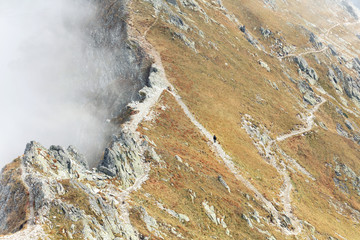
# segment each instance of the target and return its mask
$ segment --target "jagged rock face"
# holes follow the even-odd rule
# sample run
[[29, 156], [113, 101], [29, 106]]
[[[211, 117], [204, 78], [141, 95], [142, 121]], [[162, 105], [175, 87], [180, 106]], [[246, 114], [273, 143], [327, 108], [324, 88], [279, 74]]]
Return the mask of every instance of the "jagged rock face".
[[[360, 183], [356, 159], [360, 137], [356, 108], [350, 100], [345, 105], [338, 100], [358, 99], [358, 82], [351, 71], [360, 69], [360, 61], [354, 59], [351, 67], [342, 55], [344, 49], [327, 38], [329, 22], [318, 28], [301, 14], [292, 14], [293, 1], [228, 1], [166, 0], [132, 0], [128, 13], [125, 9], [128, 2], [99, 0], [99, 22], [89, 27], [96, 47], [109, 49], [114, 53], [116, 81], [110, 82], [104, 81], [97, 102], [112, 119], [113, 127], [109, 133], [109, 146], [100, 149], [103, 155], [99, 164], [90, 170], [83, 156], [73, 147], [52, 146], [48, 149], [33, 141], [27, 145], [24, 155], [3, 171], [0, 181], [0, 233], [16, 232], [24, 226], [30, 231], [36, 226], [40, 226], [43, 239], [272, 239], [333, 239], [333, 235], [355, 236], [348, 231], [357, 231], [358, 209]], [[337, 152], [344, 155], [331, 169], [327, 169], [327, 160]], [[118, 93], [123, 86], [134, 88], [122, 98]], [[311, 30], [297, 32], [302, 21]], [[259, 13], [275, 18], [266, 22]], [[169, 78], [170, 84], [166, 79], [164, 67]]]
[[[137, 233], [122, 216], [125, 213], [121, 210], [128, 192], [120, 190], [119, 186], [128, 184], [126, 176], [121, 176], [120, 181], [114, 180], [110, 181], [110, 177], [100, 172], [89, 171], [82, 157], [73, 146], [66, 150], [58, 146], [52, 146], [48, 149], [35, 142], [31, 142], [27, 146], [23, 157], [15, 162], [15, 168], [5, 169], [2, 176], [1, 194], [2, 209], [0, 209], [1, 217], [1, 235], [19, 230], [26, 224], [45, 224], [44, 233], [51, 238], [55, 237], [94, 239], [113, 239], [117, 237], [124, 237], [128, 239], [138, 239]], [[128, 149], [124, 154], [133, 155], [137, 154]], [[30, 202], [30, 212], [26, 212]], [[25, 182], [20, 181], [22, 175]], [[144, 159], [135, 159], [140, 162]], [[138, 168], [145, 169], [143, 165]], [[27, 187], [30, 191], [28, 196]], [[65, 230], [59, 231], [60, 227]]]
[[16, 159], [14, 162], [8, 165], [2, 170], [0, 180], [0, 234], [4, 234], [13, 233], [22, 229], [25, 225], [27, 221], [28, 214], [27, 209], [29, 202], [29, 198], [27, 189], [21, 179], [22, 171], [20, 167], [21, 161], [20, 159]]
[[[100, 144], [88, 144], [91, 146], [85, 154], [89, 163], [92, 167], [96, 166], [102, 158], [104, 150], [111, 142], [111, 135], [119, 133], [119, 124], [129, 114], [125, 106], [133, 101], [139, 101], [144, 98], [138, 93], [142, 88], [148, 85], [148, 79], [152, 62], [151, 57], [140, 47], [139, 43], [129, 38], [127, 20], [126, 6], [127, 2], [119, 0], [115, 1], [104, 0], [106, 1], [93, 1], [96, 8], [96, 17], [90, 22], [88, 22], [84, 30], [87, 37], [87, 47], [85, 51], [85, 56], [92, 60], [87, 67], [93, 69], [93, 74], [84, 87], [85, 103], [85, 108], [99, 121], [99, 132], [94, 138]], [[85, 142], [90, 140], [83, 137]]]
[[360, 103], [360, 80], [356, 78], [357, 79], [354, 79], [350, 76], [349, 75], [344, 78], [344, 82], [343, 83], [345, 92], [348, 96], [349, 98], [353, 98], [358, 102]]
[[[91, 43], [95, 48], [104, 49], [104, 55], [111, 51], [111, 62], [105, 62], [97, 67], [108, 68], [110, 77], [100, 78], [101, 81], [95, 91], [95, 97], [94, 102], [98, 105], [97, 109], [106, 109], [108, 118], [117, 118], [125, 106], [130, 102], [140, 100], [138, 91], [147, 85], [147, 81], [152, 61], [149, 57], [136, 42], [129, 40], [128, 36], [126, 20], [126, 1], [107, 1], [98, 1], [98, 21], [93, 23], [89, 28], [89, 32], [93, 42]], [[99, 58], [104, 57], [100, 55]]]
[[316, 81], [319, 79], [317, 74], [313, 68], [309, 67], [308, 63], [307, 62], [303, 57], [299, 56], [294, 58], [295, 63], [297, 63], [301, 71], [302, 71], [307, 74], [310, 78]]
[[323, 45], [322, 43], [314, 33], [310, 32], [310, 36], [309, 40], [313, 45], [316, 49], [320, 49], [324, 46]]
[[143, 174], [145, 170], [142, 165], [144, 154], [145, 153], [144, 148], [148, 147], [146, 141], [142, 142], [146, 147], [138, 145], [140, 144], [132, 137], [125, 134], [122, 134], [118, 139], [114, 141], [110, 147], [105, 149], [104, 159], [100, 163], [98, 167], [99, 171], [103, 172], [111, 177], [118, 177], [121, 179], [123, 187], [128, 187], [134, 184], [135, 179], [136, 179]]

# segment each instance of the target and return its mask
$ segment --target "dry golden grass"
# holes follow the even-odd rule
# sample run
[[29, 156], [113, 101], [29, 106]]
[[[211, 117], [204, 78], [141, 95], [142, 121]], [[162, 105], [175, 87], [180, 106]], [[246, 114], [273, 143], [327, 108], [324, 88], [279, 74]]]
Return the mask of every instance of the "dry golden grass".
[[[159, 221], [176, 226], [180, 233], [188, 239], [206, 239], [214, 234], [222, 239], [238, 239], [256, 237], [260, 237], [258, 232], [248, 227], [246, 222], [241, 218], [242, 214], [253, 210], [245, 204], [250, 203], [262, 216], [267, 217], [267, 213], [262, 209], [256, 200], [246, 200], [245, 193], [252, 194], [241, 183], [235, 180], [233, 176], [209, 148], [206, 140], [192, 124], [185, 115], [170, 94], [165, 92], [162, 96], [161, 101], [154, 109], [159, 115], [154, 122], [143, 122], [139, 130], [155, 142], [157, 151], [165, 163], [166, 168], [153, 165], [149, 180], [143, 186], [143, 190], [133, 193], [132, 198], [136, 203], [145, 207], [150, 215]], [[214, 205], [219, 217], [226, 216], [225, 220], [233, 237], [228, 237], [223, 228], [212, 223], [205, 214], [202, 203], [206, 199], [210, 205]], [[182, 223], [157, 207], [154, 199], [163, 203], [166, 208], [172, 209], [179, 213], [186, 214], [191, 220], [187, 223]], [[138, 220], [140, 214], [135, 208], [132, 212], [132, 222], [140, 229], [143, 234], [149, 234], [144, 227], [142, 222]], [[217, 179], [220, 174], [232, 190], [230, 194]], [[193, 204], [190, 197], [189, 188], [197, 194]], [[182, 158], [183, 163], [176, 161], [175, 154]], [[143, 197], [145, 192], [150, 193], [152, 197]], [[166, 106], [166, 110], [161, 110], [162, 105]], [[271, 228], [265, 227], [271, 232]], [[188, 168], [185, 163], [189, 164]]]
[[[183, 14], [183, 20], [190, 25], [194, 25], [204, 33], [205, 39], [200, 38], [195, 29], [185, 32], [168, 23], [166, 14], [161, 13], [157, 22], [149, 29], [155, 20], [150, 5], [136, 0], [132, 4], [132, 24], [142, 33], [148, 29], [147, 39], [160, 54], [168, 79], [175, 87], [190, 110], [201, 124], [212, 133], [216, 135], [225, 151], [230, 155], [245, 177], [249, 179], [268, 199], [279, 201], [278, 195], [282, 182], [276, 170], [265, 162], [259, 155], [252, 141], [241, 126], [241, 120], [245, 113], [251, 115], [256, 123], [262, 124], [271, 131], [272, 137], [290, 131], [294, 126], [303, 124], [295, 115], [302, 111], [297, 102], [303, 98], [296, 87], [283, 73], [286, 69], [293, 78], [298, 79], [297, 68], [288, 58], [280, 62], [251, 46], [235, 24], [218, 11], [199, 1], [199, 5], [219, 24], [205, 22], [201, 14], [179, 6]], [[195, 214], [202, 211], [200, 204], [193, 206], [186, 188], [194, 189], [201, 199], [208, 199], [210, 203], [231, 217], [230, 231], [238, 233], [237, 237], [256, 236], [239, 218], [234, 209], [245, 209], [243, 196], [233, 196], [226, 198], [226, 192], [220, 193], [216, 175], [222, 174], [231, 188], [247, 192], [212, 154], [206, 144], [206, 140], [192, 125], [169, 95], [165, 92], [160, 103], [168, 106], [167, 110], [161, 111], [158, 105], [155, 111], [162, 112], [154, 123], [144, 123], [140, 130], [156, 143], [156, 148], [166, 163], [167, 169], [157, 168], [151, 173], [151, 178], [144, 187], [144, 191], [152, 193], [155, 199], [161, 199], [165, 206], [186, 214], [192, 219], [196, 219]], [[330, 162], [335, 154], [341, 156], [345, 163], [356, 171], [359, 171], [357, 152], [358, 146], [351, 141], [338, 136], [335, 129], [336, 122], [344, 123], [344, 119], [336, 115], [330, 104], [325, 104], [316, 115], [316, 121], [323, 121], [328, 127], [330, 131], [325, 131], [318, 127], [305, 136], [296, 136], [280, 144], [283, 149], [316, 177], [317, 181], [308, 183], [303, 175], [291, 174], [295, 190], [292, 195], [295, 206], [294, 212], [296, 216], [313, 224], [319, 232], [315, 234], [318, 239], [327, 239], [329, 235], [334, 236], [335, 232], [350, 239], [356, 239], [353, 223], [347, 218], [338, 214], [328, 203], [329, 196], [350, 202], [354, 208], [359, 209], [357, 196], [345, 197], [335, 189], [331, 174], [325, 166], [325, 162]], [[268, 50], [274, 39], [266, 40], [260, 35], [259, 26], [267, 27], [287, 44], [296, 46], [298, 53], [311, 46], [307, 33], [300, 25], [305, 25], [304, 19], [311, 19], [325, 30], [334, 26], [326, 20], [333, 15], [326, 10], [318, 12], [304, 11], [319, 4], [313, 1], [306, 1], [302, 4], [289, 3], [286, 7], [290, 12], [274, 13], [271, 9], [263, 8], [263, 1], [223, 1], [224, 4]], [[186, 236], [198, 236], [205, 232], [208, 237], [215, 230], [204, 227], [196, 228], [193, 222], [183, 226], [155, 207], [150, 199], [145, 200], [140, 191], [133, 196], [146, 206], [150, 214], [159, 220], [163, 219], [178, 226]], [[315, 69], [320, 78], [319, 83], [328, 92], [340, 101], [327, 77], [327, 65], [336, 59], [326, 57], [322, 54], [316, 54], [322, 63], [317, 65], [313, 55], [304, 56], [311, 67]], [[182, 32], [195, 43], [197, 54], [175, 36], [174, 32]], [[178, 155], [193, 167], [196, 174], [183, 168], [176, 168], [180, 164], [173, 158]], [[265, 60], [272, 69], [269, 73], [258, 64], [259, 59]], [[305, 28], [319, 35], [324, 31], [309, 25]], [[280, 90], [271, 87], [269, 81], [276, 83]], [[217, 45], [218, 51], [209, 45], [209, 40]], [[336, 10], [340, 20], [344, 15]], [[280, 234], [275, 234], [278, 239], [285, 238]], [[352, 115], [347, 115], [359, 125]], [[284, 7], [278, 0], [279, 8]], [[226, 237], [222, 231], [219, 236]]]

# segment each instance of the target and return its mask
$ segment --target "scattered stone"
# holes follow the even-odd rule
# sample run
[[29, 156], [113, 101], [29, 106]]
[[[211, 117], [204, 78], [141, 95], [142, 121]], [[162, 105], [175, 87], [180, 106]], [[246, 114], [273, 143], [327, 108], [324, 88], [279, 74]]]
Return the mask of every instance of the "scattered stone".
[[337, 52], [335, 47], [333, 45], [329, 44], [328, 47], [330, 51], [333, 56], [338, 56], [338, 52]]
[[294, 58], [294, 62], [297, 63], [301, 71], [306, 73], [310, 78], [316, 81], [318, 80], [318, 76], [314, 69], [310, 67], [309, 66], [305, 59], [299, 56]]
[[308, 222], [307, 221], [303, 221], [304, 225], [305, 226], [309, 229], [312, 234], [314, 234], [316, 231], [315, 227]]
[[269, 73], [271, 70], [267, 63], [262, 60], [258, 60], [258, 64], [259, 63], [261, 67], [265, 68]]
[[147, 213], [146, 209], [141, 206], [139, 208], [141, 214], [141, 218], [144, 222], [148, 231], [154, 233], [155, 236], [163, 239], [162, 233], [158, 230], [159, 226], [156, 220]]
[[325, 130], [329, 130], [328, 129], [324, 123], [323, 122], [319, 122], [319, 126]]
[[349, 133], [345, 131], [340, 123], [336, 123], [336, 129], [339, 135], [343, 136], [344, 137], [349, 138]]
[[158, 154], [155, 152], [154, 148], [152, 148], [150, 150], [149, 149], [150, 157], [158, 163], [160, 163], [161, 160]]
[[196, 197], [196, 194], [193, 190], [189, 189], [187, 190], [189, 191], [192, 202], [193, 204]]
[[216, 216], [215, 210], [213, 206], [209, 206], [207, 201], [203, 201], [202, 204], [204, 208], [206, 215], [208, 216], [211, 221], [217, 225], [219, 224], [219, 223]]
[[251, 218], [253, 218], [256, 222], [260, 223], [260, 215], [259, 214], [255, 209], [253, 213], [251, 213]]
[[266, 29], [262, 27], [260, 27], [260, 31], [264, 38], [268, 38], [271, 34], [272, 36], [272, 32], [268, 29]]
[[240, 27], [239, 25], [239, 30], [244, 33], [246, 32], [246, 28], [245, 25], [241, 25]]
[[188, 222], [190, 221], [189, 217], [184, 214], [178, 213], [175, 211], [171, 209], [166, 208], [159, 202], [156, 203], [159, 208], [164, 211], [165, 211], [172, 216], [176, 218], [181, 222], [184, 223], [184, 222]]
[[197, 52], [196, 48], [195, 47], [195, 42], [188, 39], [185, 34], [176, 32], [174, 32], [174, 36], [178, 38], [183, 41], [186, 46], [187, 46], [195, 52]]
[[184, 31], [187, 31], [189, 28], [187, 24], [185, 24], [185, 23], [179, 16], [175, 14], [171, 14], [170, 17], [170, 18], [169, 22], [174, 25], [178, 28]]
[[253, 228], [253, 225], [250, 219], [244, 214], [242, 214], [242, 218], [246, 221], [250, 228]]
[[316, 49], [321, 49], [323, 46], [322, 42], [320, 42], [318, 38], [314, 33], [310, 32], [310, 36], [309, 40]]
[[273, 236], [269, 236], [271, 237], [268, 237], [265, 239], [270, 240], [275, 240], [277, 239]]
[[256, 46], [257, 48], [258, 42], [247, 30], [245, 33], [245, 37], [251, 45]]
[[313, 90], [310, 86], [307, 81], [299, 81], [297, 85], [301, 93], [304, 94], [308, 92], [313, 92]]
[[313, 105], [313, 106], [320, 102], [321, 100], [318, 96], [317, 98], [314, 92], [312, 92], [308, 91], [308, 93], [307, 91], [303, 97], [304, 101], [305, 101], [311, 105]]
[[229, 193], [230, 193], [230, 189], [226, 182], [224, 180], [220, 174], [218, 177], [219, 182], [226, 188]]
[[175, 158], [178, 162], [183, 163], [182, 159], [177, 155], [175, 155]]
[[174, 6], [177, 6], [177, 1], [175, 0], [166, 0], [168, 3]]

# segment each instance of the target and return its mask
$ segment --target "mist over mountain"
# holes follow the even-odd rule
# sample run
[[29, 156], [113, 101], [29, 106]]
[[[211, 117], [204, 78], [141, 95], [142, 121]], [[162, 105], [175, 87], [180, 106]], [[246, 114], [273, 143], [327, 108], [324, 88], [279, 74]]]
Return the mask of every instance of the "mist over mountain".
[[[114, 50], [113, 42], [119, 45], [122, 42], [119, 35], [104, 31], [99, 25], [98, 15], [99, 9], [96, 2], [83, 0], [57, 0], [53, 1], [37, 0], [31, 2], [20, 0], [14, 1], [1, 1], [0, 6], [0, 24], [2, 31], [0, 49], [1, 53], [0, 60], [1, 83], [0, 102], [3, 116], [0, 120], [1, 143], [0, 160], [1, 167], [21, 154], [25, 145], [32, 140], [41, 141], [45, 146], [56, 145], [75, 145], [86, 155], [89, 161], [94, 162], [100, 161], [106, 143], [113, 132], [107, 133], [110, 127], [109, 119], [116, 117], [121, 108], [129, 99], [136, 99], [137, 93], [137, 88], [132, 76], [127, 75], [127, 59], [121, 55], [133, 56], [125, 50]], [[115, 82], [120, 83], [115, 86]]]
[[[0, 6], [0, 25], [2, 30], [1, 45], [0, 70], [2, 86], [0, 90], [0, 101], [2, 112], [2, 116], [0, 121], [1, 135], [0, 141], [2, 146], [0, 152], [1, 166], [21, 154], [24, 145], [31, 140], [37, 139], [47, 145], [54, 144], [76, 144], [83, 131], [94, 131], [95, 122], [92, 115], [84, 108], [85, 100], [82, 91], [92, 72], [84, 70], [87, 64], [85, 53], [88, 42], [84, 29], [93, 15], [93, 6], [86, 1], [76, 1], [56, 0], [51, 2], [42, 0], [28, 1], [16, 1], [1, 1]], [[89, 129], [82, 129], [85, 124]]]
[[0, 240], [66, 239], [113, 240], [187, 239], [342, 240], [359, 240], [360, 221], [360, 12], [347, 0], [221, 0], [215, 1], [187, 0], [35, 0], [2, 0], [0, 4], [0, 110], [0, 165], [5, 165], [0, 174]]
[[351, 1], [356, 7], [360, 9], [360, 1], [358, 0], [351, 0]]

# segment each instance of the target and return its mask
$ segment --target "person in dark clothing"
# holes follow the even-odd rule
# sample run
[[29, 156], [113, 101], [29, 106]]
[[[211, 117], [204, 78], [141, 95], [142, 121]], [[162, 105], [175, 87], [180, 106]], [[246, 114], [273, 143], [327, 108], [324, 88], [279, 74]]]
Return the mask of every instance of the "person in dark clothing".
[[213, 137], [214, 143], [216, 143], [217, 138], [215, 134]]

